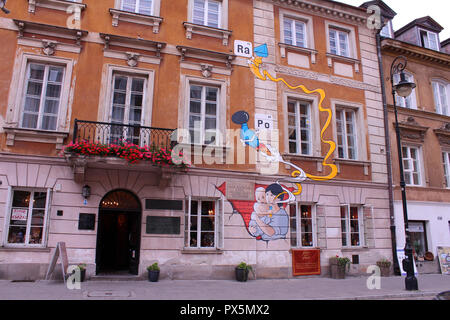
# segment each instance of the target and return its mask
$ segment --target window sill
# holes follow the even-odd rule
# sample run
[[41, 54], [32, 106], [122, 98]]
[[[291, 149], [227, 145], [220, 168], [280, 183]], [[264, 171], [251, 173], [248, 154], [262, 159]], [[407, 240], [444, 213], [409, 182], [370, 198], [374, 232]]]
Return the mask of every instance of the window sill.
[[14, 146], [15, 142], [18, 141], [33, 142], [55, 144], [56, 146], [56, 150], [62, 150], [64, 142], [64, 139], [68, 138], [68, 133], [64, 132], [52, 131], [38, 130], [30, 129], [16, 128], [5, 127], [3, 128], [7, 135], [6, 146]]
[[[327, 58], [328, 66], [333, 67], [335, 61], [343, 62], [353, 64], [355, 73], [359, 73], [361, 61], [360, 60], [349, 57], [342, 56], [329, 53], [326, 54]], [[341, 74], [341, 75], [353, 77], [352, 75]]]
[[312, 64], [316, 64], [316, 59], [318, 51], [314, 49], [306, 48], [284, 43], [279, 43], [281, 57], [284, 58], [286, 57], [286, 49], [289, 51], [294, 51], [296, 52], [310, 55]]
[[340, 250], [343, 252], [362, 251], [370, 250], [369, 249], [369, 247], [365, 246], [359, 246], [357, 247], [344, 247]]
[[83, 10], [87, 8], [87, 5], [83, 3], [79, 2], [66, 1], [62, 0], [28, 0], [28, 12], [33, 13], [35, 13], [37, 7], [35, 6], [48, 8], [62, 11], [67, 12], [67, 8], [74, 6], [78, 9]]
[[369, 175], [369, 168], [371, 164], [370, 162], [366, 161], [355, 160], [345, 159], [339, 159], [339, 158], [334, 160], [336, 165], [337, 165], [338, 171], [339, 174], [341, 171], [340, 166], [341, 164], [355, 166], [360, 166], [364, 167], [364, 175]]
[[41, 252], [46, 253], [51, 251], [51, 249], [50, 248], [38, 247], [0, 247], [0, 252]]
[[186, 31], [186, 38], [188, 39], [192, 39], [192, 34], [198, 34], [217, 38], [222, 39], [223, 46], [227, 46], [229, 42], [229, 37], [231, 36], [232, 32], [232, 31], [224, 29], [217, 28], [201, 25], [188, 22], [183, 22], [183, 26], [185, 27]]
[[[310, 162], [316, 162], [317, 169], [318, 173], [323, 171], [323, 165], [324, 157], [311, 156], [305, 155], [286, 153], [282, 155], [285, 160], [292, 161], [305, 162], [303, 161]], [[290, 166], [289, 165], [285, 165], [287, 170]]]
[[223, 250], [219, 249], [207, 249], [199, 248], [183, 248], [181, 251], [182, 254], [223, 254]]
[[163, 18], [149, 15], [135, 13], [121, 10], [115, 9], [110, 8], [109, 11], [112, 16], [112, 26], [116, 27], [119, 25], [119, 21], [124, 21], [139, 24], [141, 24], [153, 27], [153, 33], [158, 34], [161, 22], [162, 24]]

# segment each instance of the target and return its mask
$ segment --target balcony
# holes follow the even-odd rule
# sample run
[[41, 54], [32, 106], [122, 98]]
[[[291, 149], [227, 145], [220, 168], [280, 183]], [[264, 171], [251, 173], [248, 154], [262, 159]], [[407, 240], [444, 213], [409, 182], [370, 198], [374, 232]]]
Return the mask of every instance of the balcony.
[[129, 125], [117, 123], [111, 123], [79, 120], [75, 119], [72, 144], [64, 150], [64, 155], [68, 164], [72, 167], [75, 181], [84, 182], [86, 168], [109, 169], [125, 169], [156, 172], [159, 176], [159, 186], [163, 187], [168, 185], [173, 174], [184, 167], [174, 165], [169, 157], [174, 143], [171, 138], [175, 130], [171, 129], [147, 127], [138, 125]]

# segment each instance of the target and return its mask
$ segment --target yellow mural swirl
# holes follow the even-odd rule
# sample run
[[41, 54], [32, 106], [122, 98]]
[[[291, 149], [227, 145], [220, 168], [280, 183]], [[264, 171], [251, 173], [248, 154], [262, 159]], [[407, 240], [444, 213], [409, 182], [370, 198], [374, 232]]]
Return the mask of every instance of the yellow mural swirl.
[[[325, 181], [330, 180], [337, 176], [338, 171], [336, 165], [327, 163], [328, 159], [332, 156], [336, 148], [335, 142], [330, 140], [325, 140], [324, 135], [330, 125], [332, 118], [332, 113], [331, 109], [322, 107], [322, 104], [325, 98], [325, 92], [323, 89], [309, 90], [304, 85], [292, 86], [283, 78], [275, 78], [269, 74], [268, 70], [260, 70], [262, 59], [261, 57], [256, 57], [251, 60], [249, 64], [251, 72], [259, 79], [264, 81], [269, 80], [277, 83], [280, 82], [284, 83], [287, 87], [293, 90], [301, 89], [307, 94], [312, 94], [316, 93], [320, 95], [320, 98], [318, 106], [320, 112], [326, 112], [328, 115], [326, 122], [321, 131], [320, 138], [323, 143], [329, 145], [329, 150], [322, 163], [323, 166], [331, 169], [331, 173], [326, 176], [317, 176], [306, 173], [306, 177], [312, 180], [319, 181]], [[301, 184], [297, 183], [296, 184], [298, 188], [296, 192], [293, 192], [294, 195], [298, 195], [302, 193], [302, 188]], [[297, 170], [292, 172], [291, 176], [295, 178], [302, 174]]]

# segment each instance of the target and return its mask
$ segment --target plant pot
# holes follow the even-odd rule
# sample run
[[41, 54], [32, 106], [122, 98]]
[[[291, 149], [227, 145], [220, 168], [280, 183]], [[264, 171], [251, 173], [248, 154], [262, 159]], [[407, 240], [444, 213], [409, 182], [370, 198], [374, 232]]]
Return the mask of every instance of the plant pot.
[[389, 277], [390, 275], [390, 267], [386, 266], [379, 266], [380, 268], [381, 276], [384, 277]]
[[151, 282], [158, 282], [159, 278], [160, 271], [158, 270], [154, 271], [152, 270], [148, 270], [148, 280]]
[[331, 277], [333, 279], [345, 279], [346, 271], [346, 267], [345, 265], [343, 266], [335, 264], [331, 264], [333, 265], [330, 265]]
[[80, 282], [84, 282], [86, 277], [86, 269], [82, 269], [81, 271], [80, 269]]
[[244, 269], [236, 268], [235, 269], [236, 280], [242, 282], [246, 282], [248, 279], [249, 270], [248, 269]]

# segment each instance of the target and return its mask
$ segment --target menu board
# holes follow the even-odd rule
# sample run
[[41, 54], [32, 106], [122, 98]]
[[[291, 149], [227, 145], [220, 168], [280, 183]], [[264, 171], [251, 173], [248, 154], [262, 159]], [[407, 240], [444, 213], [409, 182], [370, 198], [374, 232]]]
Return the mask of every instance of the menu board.
[[438, 252], [438, 255], [441, 271], [442, 274], [446, 274], [446, 275], [450, 274], [450, 247], [439, 247], [437, 248]]
[[28, 210], [26, 209], [12, 209], [11, 220], [13, 220], [26, 221], [27, 219], [28, 214]]
[[320, 249], [312, 249], [310, 250], [292, 250], [292, 258], [293, 274], [294, 276], [313, 275], [321, 275], [320, 258]]

